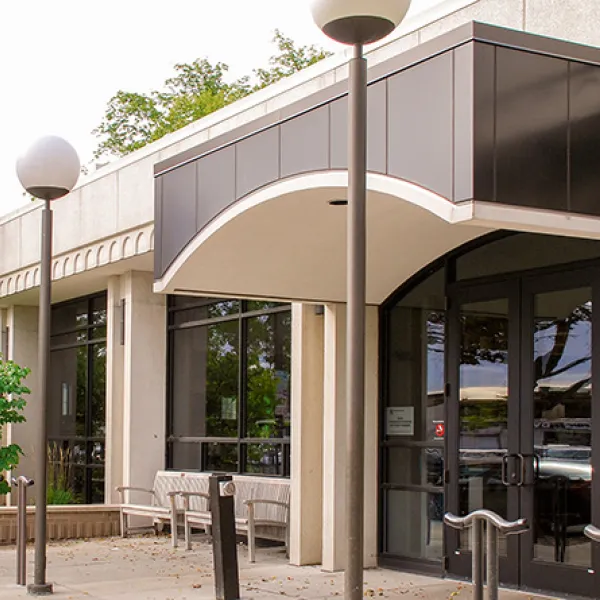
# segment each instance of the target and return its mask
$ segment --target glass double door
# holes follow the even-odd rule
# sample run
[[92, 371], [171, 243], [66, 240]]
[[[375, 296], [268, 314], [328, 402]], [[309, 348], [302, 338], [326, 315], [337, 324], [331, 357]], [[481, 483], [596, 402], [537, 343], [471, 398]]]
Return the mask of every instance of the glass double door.
[[[448, 340], [447, 466], [446, 493], [448, 510], [461, 516], [480, 508], [490, 509], [509, 520], [525, 517], [531, 527], [525, 535], [501, 537], [501, 581], [507, 585], [595, 596], [600, 554], [582, 532], [587, 523], [598, 522], [593, 512], [596, 482], [592, 482], [592, 437], [594, 413], [592, 395], [592, 339], [598, 336], [598, 327], [593, 327], [593, 273], [586, 272], [510, 279], [494, 285], [461, 285], [451, 289]], [[470, 540], [467, 532], [461, 533], [446, 529], [446, 549], [449, 571], [458, 575], [470, 574]]]

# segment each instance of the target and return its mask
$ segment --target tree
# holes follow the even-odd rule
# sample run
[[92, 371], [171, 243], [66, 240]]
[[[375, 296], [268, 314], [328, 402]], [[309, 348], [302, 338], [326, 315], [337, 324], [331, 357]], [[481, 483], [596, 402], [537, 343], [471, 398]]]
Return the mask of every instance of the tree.
[[[19, 423], [24, 422], [25, 418], [22, 413], [26, 404], [24, 396], [29, 394], [30, 390], [23, 385], [23, 380], [31, 373], [29, 369], [20, 367], [12, 361], [4, 361], [0, 354], [0, 426], [11, 423]], [[0, 446], [0, 470], [4, 473], [13, 469], [18, 465], [20, 456], [23, 455], [22, 449], [16, 444], [11, 444], [7, 446]], [[11, 486], [4, 478], [0, 483], [0, 494], [7, 494]]]
[[330, 54], [314, 46], [298, 46], [276, 29], [273, 40], [279, 52], [271, 57], [268, 68], [261, 68], [253, 70], [253, 77], [247, 76], [231, 82], [226, 81], [228, 66], [220, 62], [213, 65], [206, 59], [198, 59], [189, 64], [183, 63], [175, 65], [175, 75], [165, 81], [163, 89], [144, 94], [119, 90], [109, 101], [102, 122], [92, 131], [100, 140], [94, 157], [124, 156], [252, 93], [320, 61]]

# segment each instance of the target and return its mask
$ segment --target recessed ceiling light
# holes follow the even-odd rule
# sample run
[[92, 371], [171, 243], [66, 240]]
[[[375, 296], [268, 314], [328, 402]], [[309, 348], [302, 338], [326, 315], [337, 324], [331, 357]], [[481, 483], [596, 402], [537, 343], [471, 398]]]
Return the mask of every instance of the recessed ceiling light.
[[332, 206], [347, 206], [348, 204], [348, 200], [344, 199], [333, 199], [335, 200], [331, 200], [327, 203]]

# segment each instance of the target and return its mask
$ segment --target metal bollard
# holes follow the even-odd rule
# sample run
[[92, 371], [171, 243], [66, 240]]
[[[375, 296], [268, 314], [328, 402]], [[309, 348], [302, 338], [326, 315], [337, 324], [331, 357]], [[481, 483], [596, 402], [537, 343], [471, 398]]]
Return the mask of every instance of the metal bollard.
[[17, 541], [16, 545], [17, 559], [17, 585], [25, 586], [27, 577], [26, 556], [27, 532], [27, 488], [35, 483], [34, 481], [24, 476], [20, 476], [17, 478], [12, 478], [12, 485], [17, 487], [18, 491], [17, 514]]
[[234, 503], [235, 487], [231, 476], [223, 475], [211, 475], [209, 480], [210, 503], [212, 519], [212, 531], [216, 600], [240, 600], [236, 535]]
[[498, 550], [499, 532], [507, 535], [524, 533], [529, 527], [525, 518], [512, 522], [506, 521], [494, 512], [487, 510], [477, 510], [464, 517], [458, 517], [449, 513], [444, 516], [444, 521], [448, 526], [461, 530], [472, 527], [472, 568], [473, 600], [483, 600], [484, 595], [483, 558], [484, 546], [483, 541], [484, 525], [487, 532], [486, 544], [487, 548], [487, 578], [488, 600], [498, 600], [499, 578], [499, 554]]

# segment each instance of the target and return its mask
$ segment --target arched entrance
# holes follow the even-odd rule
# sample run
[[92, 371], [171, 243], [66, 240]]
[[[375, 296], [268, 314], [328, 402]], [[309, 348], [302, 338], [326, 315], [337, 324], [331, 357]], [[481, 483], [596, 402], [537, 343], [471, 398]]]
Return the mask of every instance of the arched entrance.
[[445, 511], [463, 515], [478, 508], [486, 507], [510, 519], [526, 516], [532, 527], [527, 535], [503, 540], [500, 578], [507, 585], [594, 596], [597, 583], [598, 558], [582, 529], [594, 519], [594, 498], [600, 498], [597, 484], [592, 479], [593, 464], [598, 463], [600, 450], [592, 444], [592, 432], [600, 426], [600, 411], [593, 411], [593, 382], [598, 370], [593, 350], [600, 326], [598, 313], [592, 310], [594, 297], [600, 293], [600, 245], [595, 241], [527, 234], [493, 236], [452, 253], [429, 268], [389, 300], [383, 312], [383, 396], [381, 498], [382, 531], [381, 542], [382, 563], [403, 564], [412, 561], [459, 576], [470, 575], [469, 538], [444, 529], [441, 521]]

